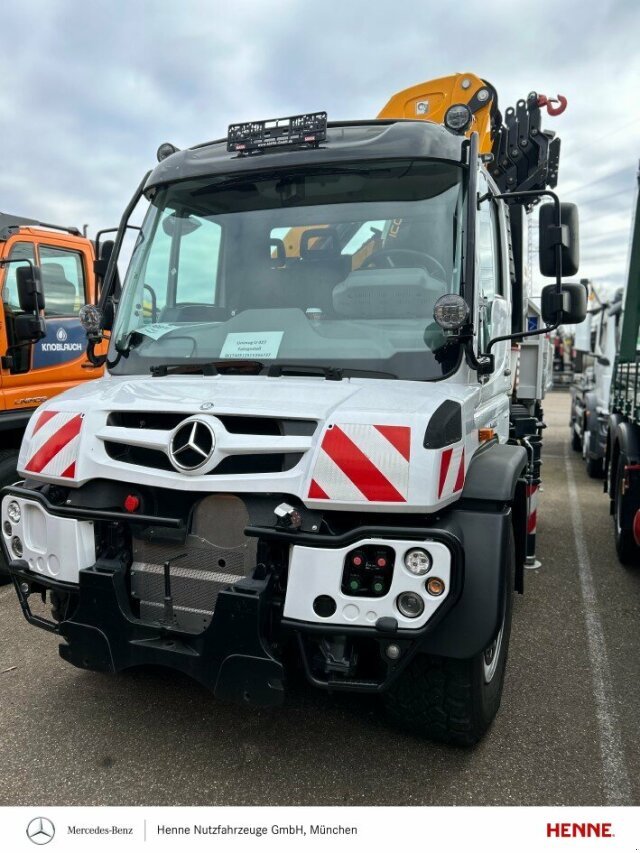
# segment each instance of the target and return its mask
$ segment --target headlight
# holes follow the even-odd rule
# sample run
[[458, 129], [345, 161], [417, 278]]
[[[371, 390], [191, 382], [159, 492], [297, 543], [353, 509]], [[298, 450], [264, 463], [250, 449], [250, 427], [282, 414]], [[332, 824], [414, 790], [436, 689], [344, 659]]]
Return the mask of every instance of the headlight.
[[11, 541], [11, 547], [16, 557], [21, 558], [23, 554], [23, 546], [22, 542], [18, 536], [14, 536]]
[[7, 515], [12, 524], [16, 524], [20, 522], [21, 516], [21, 512], [20, 505], [15, 500], [8, 502], [7, 509]]
[[420, 616], [424, 610], [424, 603], [422, 597], [416, 593], [412, 592], [403, 592], [397, 598], [396, 605], [400, 613], [407, 618], [416, 618]]
[[471, 123], [472, 119], [472, 113], [468, 106], [461, 104], [454, 104], [446, 110], [444, 120], [444, 124], [448, 129], [458, 133], [462, 133], [467, 130]]
[[404, 563], [407, 570], [413, 574], [418, 576], [427, 574], [430, 570], [432, 565], [432, 559], [429, 553], [425, 550], [421, 548], [415, 548], [407, 551], [404, 557]]

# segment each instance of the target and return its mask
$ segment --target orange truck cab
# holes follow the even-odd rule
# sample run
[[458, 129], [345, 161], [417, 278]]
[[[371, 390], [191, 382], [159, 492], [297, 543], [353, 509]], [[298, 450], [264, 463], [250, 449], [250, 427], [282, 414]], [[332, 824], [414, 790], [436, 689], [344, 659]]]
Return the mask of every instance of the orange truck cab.
[[[102, 372], [86, 362], [86, 336], [78, 318], [78, 311], [83, 305], [97, 301], [93, 243], [74, 228], [61, 228], [41, 224], [36, 221], [0, 213], [0, 488], [17, 480], [16, 466], [22, 435], [32, 413], [43, 402], [80, 382], [97, 378]], [[24, 321], [30, 313], [21, 296], [18, 271], [29, 267], [39, 268], [45, 309], [35, 312], [43, 337], [24, 335]], [[0, 576], [4, 576], [3, 559], [0, 555]]]

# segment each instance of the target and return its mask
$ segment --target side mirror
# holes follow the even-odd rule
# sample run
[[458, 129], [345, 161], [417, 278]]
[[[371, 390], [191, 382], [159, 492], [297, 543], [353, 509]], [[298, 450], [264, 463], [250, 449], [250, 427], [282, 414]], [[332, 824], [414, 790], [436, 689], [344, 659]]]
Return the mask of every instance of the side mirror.
[[40, 269], [36, 266], [32, 265], [22, 265], [17, 267], [16, 272], [16, 277], [18, 294], [18, 298], [21, 310], [27, 313], [37, 314], [45, 308], [45, 300], [42, 286], [41, 273]]
[[94, 273], [97, 278], [104, 279], [108, 265], [110, 257], [113, 251], [114, 245], [114, 240], [107, 240], [99, 246], [99, 256], [93, 261]]
[[15, 340], [18, 345], [22, 345], [30, 343], [35, 343], [46, 336], [46, 324], [45, 319], [42, 315], [26, 314], [15, 316], [14, 323], [14, 332]]
[[544, 286], [541, 293], [541, 313], [545, 324], [550, 325], [581, 323], [585, 319], [587, 312], [587, 291], [584, 285], [579, 283], [563, 283], [562, 292], [558, 293], [555, 283]]
[[571, 276], [577, 273], [579, 266], [579, 237], [578, 210], [576, 205], [568, 203], [560, 203], [561, 221], [562, 225], [559, 229], [556, 223], [555, 204], [548, 203], [541, 206], [539, 212], [539, 262], [541, 274], [546, 277], [556, 277], [557, 273], [556, 260], [556, 248], [559, 243], [562, 247], [562, 276]]

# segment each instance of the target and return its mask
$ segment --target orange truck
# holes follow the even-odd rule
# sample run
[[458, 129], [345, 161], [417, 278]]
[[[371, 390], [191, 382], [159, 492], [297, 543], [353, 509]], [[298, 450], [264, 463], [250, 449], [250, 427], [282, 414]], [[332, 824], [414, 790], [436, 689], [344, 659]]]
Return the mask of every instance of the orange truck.
[[[103, 371], [86, 362], [86, 337], [78, 318], [80, 306], [97, 301], [94, 246], [78, 229], [54, 226], [0, 212], [0, 435], [0, 488], [18, 480], [16, 469], [18, 453], [24, 430], [33, 411], [50, 398], [80, 382], [97, 378]], [[35, 268], [40, 270], [44, 306], [30, 304], [34, 294], [25, 293], [24, 274]], [[0, 582], [7, 577], [4, 559], [0, 553]]]

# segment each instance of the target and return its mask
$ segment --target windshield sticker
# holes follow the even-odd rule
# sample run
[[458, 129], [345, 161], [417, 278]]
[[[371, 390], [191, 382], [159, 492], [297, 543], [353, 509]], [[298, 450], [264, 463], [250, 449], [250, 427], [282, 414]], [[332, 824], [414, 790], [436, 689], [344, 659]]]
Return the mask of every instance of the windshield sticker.
[[248, 332], [244, 333], [229, 333], [226, 338], [220, 354], [220, 358], [258, 358], [271, 359], [276, 358], [282, 341], [283, 332]]
[[156, 340], [168, 333], [176, 329], [180, 328], [180, 325], [168, 323], [155, 323], [138, 327], [133, 330], [141, 335], [142, 334]]

